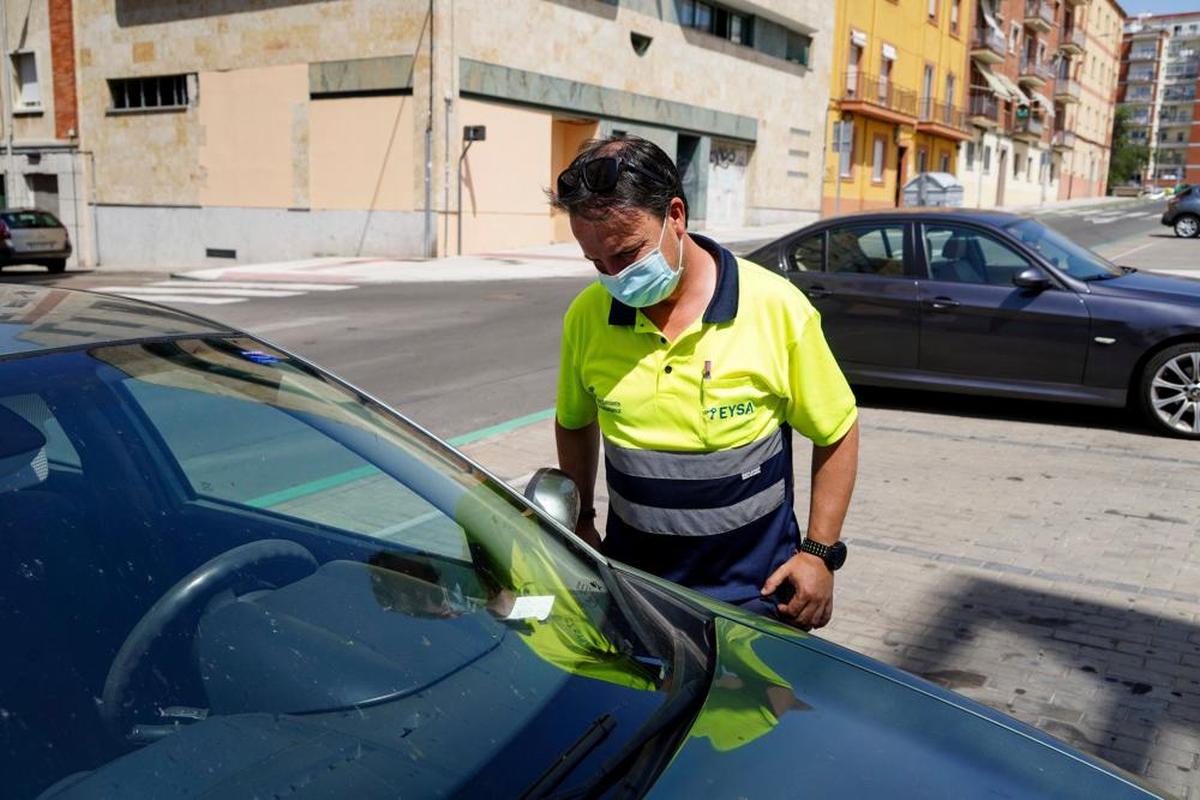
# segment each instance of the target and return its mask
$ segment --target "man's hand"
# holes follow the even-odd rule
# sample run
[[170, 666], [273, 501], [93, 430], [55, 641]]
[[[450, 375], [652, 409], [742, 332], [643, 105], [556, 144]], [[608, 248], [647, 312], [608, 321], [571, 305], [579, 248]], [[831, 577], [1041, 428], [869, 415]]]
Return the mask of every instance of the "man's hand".
[[832, 613], [833, 575], [820, 558], [808, 553], [796, 553], [769, 576], [760, 593], [765, 597], [771, 595], [786, 581], [792, 585], [794, 593], [789, 602], [777, 604], [777, 610], [783, 619], [805, 630], [822, 627], [830, 621]]
[[595, 526], [594, 518], [590, 518], [579, 521], [574, 533], [595, 549], [600, 550], [602, 546], [602, 541]]

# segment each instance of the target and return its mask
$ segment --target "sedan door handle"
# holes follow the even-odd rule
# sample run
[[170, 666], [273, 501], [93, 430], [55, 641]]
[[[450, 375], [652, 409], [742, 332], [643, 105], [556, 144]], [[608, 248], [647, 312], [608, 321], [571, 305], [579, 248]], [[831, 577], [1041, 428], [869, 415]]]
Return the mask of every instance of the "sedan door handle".
[[932, 299], [929, 304], [932, 309], [937, 310], [951, 310], [959, 307], [960, 303], [948, 297], [940, 296]]
[[828, 297], [832, 295], [832, 291], [822, 286], [817, 285], [815, 286], [811, 286], [804, 290], [804, 292], [810, 299], [819, 299]]

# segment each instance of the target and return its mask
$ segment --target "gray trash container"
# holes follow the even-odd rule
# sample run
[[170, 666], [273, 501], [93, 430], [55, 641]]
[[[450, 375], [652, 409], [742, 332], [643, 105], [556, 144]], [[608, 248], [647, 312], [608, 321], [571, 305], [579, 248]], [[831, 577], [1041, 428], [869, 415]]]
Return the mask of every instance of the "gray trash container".
[[940, 206], [961, 207], [963, 203], [963, 186], [954, 175], [943, 172], [925, 172], [917, 175], [904, 185], [904, 206], [924, 206], [931, 207]]

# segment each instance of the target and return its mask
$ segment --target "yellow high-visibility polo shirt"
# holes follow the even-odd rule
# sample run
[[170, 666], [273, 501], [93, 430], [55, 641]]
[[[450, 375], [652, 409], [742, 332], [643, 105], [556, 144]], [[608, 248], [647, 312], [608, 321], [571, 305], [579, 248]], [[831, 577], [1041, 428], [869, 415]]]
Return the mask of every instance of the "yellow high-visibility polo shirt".
[[614, 301], [600, 283], [589, 286], [572, 303], [564, 319], [556, 419], [565, 429], [580, 429], [597, 419], [604, 439], [610, 506], [605, 551], [613, 557], [734, 603], [754, 598], [768, 574], [791, 555], [799, 531], [792, 511], [791, 428], [821, 446], [837, 442], [851, 429], [857, 415], [854, 397], [821, 332], [819, 314], [788, 279], [738, 258], [705, 237], [691, 237], [714, 256], [719, 270], [714, 295], [703, 315], [672, 342], [640, 311]]

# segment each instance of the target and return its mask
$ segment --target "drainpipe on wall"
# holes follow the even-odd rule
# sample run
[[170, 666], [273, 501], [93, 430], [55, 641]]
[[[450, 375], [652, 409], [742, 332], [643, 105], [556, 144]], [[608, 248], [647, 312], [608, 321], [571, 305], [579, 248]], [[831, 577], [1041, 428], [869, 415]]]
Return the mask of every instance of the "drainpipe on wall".
[[7, 11], [7, 3], [0, 0], [0, 39], [3, 43], [3, 51], [0, 55], [3, 61], [1, 70], [4, 87], [0, 92], [0, 102], [4, 102], [4, 118], [6, 153], [5, 187], [6, 205], [13, 207], [15, 197], [16, 181], [15, 170], [12, 102], [10, 97], [12, 89], [11, 62], [9, 54]]
[[423, 250], [426, 257], [434, 256], [432, 206], [433, 140], [434, 78], [433, 74], [435, 53], [434, 48], [434, 0], [429, 0], [428, 10], [429, 28], [429, 93], [427, 119], [425, 134], [425, 148], [426, 156], [424, 182], [425, 189], [424, 228]]

